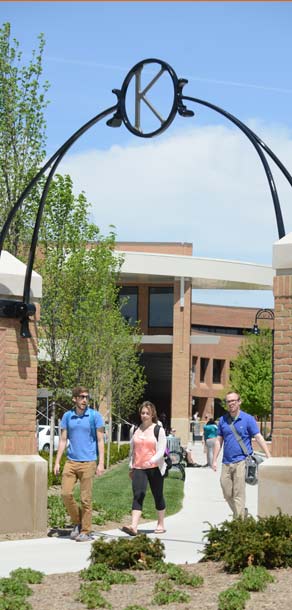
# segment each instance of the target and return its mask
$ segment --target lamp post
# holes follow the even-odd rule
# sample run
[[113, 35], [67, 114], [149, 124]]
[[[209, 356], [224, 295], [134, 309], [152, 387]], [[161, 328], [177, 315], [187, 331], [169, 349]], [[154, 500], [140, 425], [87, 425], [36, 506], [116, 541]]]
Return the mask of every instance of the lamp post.
[[[258, 319], [274, 320], [275, 316], [273, 310], [266, 308], [263, 309], [259, 309], [256, 313], [253, 329], [253, 334], [258, 335], [260, 334], [260, 329], [258, 325]], [[272, 333], [272, 390], [271, 413], [271, 435], [272, 437], [274, 418], [274, 324], [273, 322]]]

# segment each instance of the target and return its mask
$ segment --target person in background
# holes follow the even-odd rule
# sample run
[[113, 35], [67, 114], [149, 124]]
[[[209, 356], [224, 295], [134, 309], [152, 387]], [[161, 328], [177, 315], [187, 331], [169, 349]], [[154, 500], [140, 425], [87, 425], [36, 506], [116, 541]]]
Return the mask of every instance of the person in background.
[[207, 458], [207, 462], [206, 466], [208, 466], [212, 468], [214, 448], [217, 435], [218, 431], [218, 427], [215, 422], [213, 418], [209, 418], [203, 427], [203, 435], [204, 443], [206, 447]]
[[[67, 438], [69, 443], [67, 451], [67, 460], [63, 469], [62, 482], [62, 498], [74, 526], [69, 538], [78, 542], [84, 542], [92, 540], [91, 534], [92, 524], [92, 488], [94, 475], [101, 476], [104, 471], [104, 424], [103, 419], [99, 412], [88, 408], [89, 393], [87, 388], [83, 386], [78, 386], [73, 389], [72, 398], [74, 405], [73, 410], [65, 412], [61, 421], [61, 436], [53, 472], [58, 475], [60, 471], [60, 461], [67, 444]], [[73, 495], [73, 488], [79, 479], [80, 485], [81, 508], [76, 502]], [[96, 462], [98, 456], [98, 465]]]
[[241, 437], [249, 453], [253, 453], [252, 442], [253, 436], [268, 459], [271, 456], [267, 445], [263, 437], [260, 433], [257, 423], [254, 417], [240, 409], [241, 401], [239, 394], [231, 390], [226, 396], [226, 405], [229, 412], [220, 417], [218, 428], [218, 434], [215, 443], [213, 461], [212, 467], [215, 472], [217, 469], [217, 459], [223, 444], [223, 455], [221, 476], [220, 481], [224, 497], [231, 509], [234, 518], [239, 517], [244, 518], [246, 513], [245, 504], [246, 491], [245, 474], [245, 455], [231, 428], [230, 424], [234, 424], [237, 432]]
[[164, 455], [166, 448], [166, 435], [163, 427], [159, 426], [159, 432], [157, 440], [154, 433], [154, 429], [157, 422], [157, 413], [154, 404], [148, 401], [144, 401], [140, 407], [139, 411], [141, 422], [138, 428], [132, 430], [132, 435], [130, 443], [130, 448], [129, 475], [132, 481], [133, 498], [132, 507], [132, 517], [131, 526], [123, 526], [121, 530], [131, 536], [136, 536], [138, 524], [142, 513], [142, 509], [148, 482], [154, 499], [158, 518], [155, 533], [162, 534], [166, 531], [164, 526], [165, 508], [165, 503], [163, 492], [164, 475], [166, 470]]

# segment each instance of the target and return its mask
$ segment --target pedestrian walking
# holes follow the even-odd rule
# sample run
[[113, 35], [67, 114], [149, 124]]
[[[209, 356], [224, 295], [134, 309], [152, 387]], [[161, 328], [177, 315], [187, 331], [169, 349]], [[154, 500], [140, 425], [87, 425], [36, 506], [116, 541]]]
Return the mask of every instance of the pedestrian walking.
[[132, 435], [130, 443], [130, 450], [129, 475], [132, 481], [133, 498], [132, 507], [132, 519], [131, 526], [125, 526], [121, 529], [126, 533], [132, 536], [137, 535], [137, 527], [142, 513], [142, 509], [148, 482], [154, 499], [158, 518], [155, 533], [160, 534], [165, 532], [164, 520], [165, 514], [165, 503], [163, 492], [164, 475], [166, 470], [166, 466], [164, 458], [164, 454], [166, 447], [166, 435], [163, 427], [157, 425], [157, 413], [154, 404], [148, 401], [144, 401], [139, 409], [141, 423], [138, 428], [132, 430]]
[[[54, 468], [55, 475], [59, 475], [60, 467], [60, 461], [67, 444], [68, 439], [67, 460], [63, 469], [61, 494], [65, 506], [70, 516], [73, 527], [70, 538], [79, 542], [85, 542], [91, 540], [92, 518], [92, 490], [94, 475], [101, 476], [104, 471], [104, 424], [103, 419], [99, 412], [88, 407], [89, 393], [85, 386], [78, 386], [73, 389], [72, 398], [74, 405], [73, 409], [64, 413], [61, 422], [61, 436]], [[73, 489], [78, 480], [80, 484], [80, 507], [74, 498]]]
[[262, 450], [268, 459], [271, 456], [267, 445], [263, 437], [260, 433], [257, 423], [254, 417], [240, 409], [241, 401], [239, 394], [235, 392], [231, 391], [226, 396], [227, 413], [220, 417], [218, 428], [218, 433], [215, 444], [212, 468], [215, 472], [217, 469], [217, 459], [223, 444], [223, 451], [222, 468], [220, 482], [224, 497], [231, 509], [234, 517], [245, 517], [245, 499], [246, 495], [245, 491], [245, 460], [246, 456], [233, 431], [231, 426], [233, 424], [238, 434], [241, 438], [247, 449], [249, 454], [253, 453], [252, 444], [252, 437], [256, 440]]
[[206, 466], [212, 467], [213, 461], [213, 457], [215, 444], [218, 431], [218, 427], [215, 422], [213, 418], [209, 418], [205, 425], [203, 427], [203, 437], [207, 455], [207, 462]]

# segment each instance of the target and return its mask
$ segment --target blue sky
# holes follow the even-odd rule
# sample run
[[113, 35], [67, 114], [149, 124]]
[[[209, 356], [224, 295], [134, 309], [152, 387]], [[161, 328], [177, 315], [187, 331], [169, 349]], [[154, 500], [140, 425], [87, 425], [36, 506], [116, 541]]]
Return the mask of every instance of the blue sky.
[[[45, 34], [44, 75], [51, 85], [48, 96], [51, 102], [47, 110], [47, 151], [49, 156], [78, 128], [96, 114], [115, 104], [112, 88], [119, 88], [131, 67], [143, 58], [156, 57], [168, 62], [179, 76], [189, 79], [185, 94], [206, 100], [224, 108], [251, 126], [269, 145], [292, 173], [292, 109], [291, 41], [292, 3], [288, 2], [0, 2], [1, 22], [9, 21], [27, 61], [40, 31]], [[149, 241], [191, 241], [196, 255], [271, 264], [272, 244], [278, 237], [272, 201], [259, 159], [242, 134], [218, 115], [199, 106], [190, 105], [196, 114], [192, 120], [177, 117], [169, 129], [159, 137], [145, 141], [130, 134], [124, 126], [116, 130], [107, 128], [103, 121], [84, 136], [65, 158], [60, 170], [71, 174], [77, 192], [83, 189], [92, 205], [92, 216], [105, 234], [112, 223], [116, 226], [118, 240]], [[286, 231], [292, 231], [292, 191], [275, 171]], [[242, 301], [260, 306], [271, 306], [271, 294], [252, 295], [256, 301]], [[242, 302], [238, 293], [234, 295], [225, 292], [223, 299], [231, 304]]]

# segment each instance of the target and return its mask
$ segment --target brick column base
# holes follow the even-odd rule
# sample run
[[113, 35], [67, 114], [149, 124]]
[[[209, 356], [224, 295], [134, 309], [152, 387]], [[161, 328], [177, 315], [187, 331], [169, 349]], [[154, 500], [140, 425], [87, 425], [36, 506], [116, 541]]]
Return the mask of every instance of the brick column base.
[[274, 329], [274, 420], [272, 439], [272, 456], [292, 457], [292, 270], [290, 275], [277, 275], [274, 279], [275, 316]]

